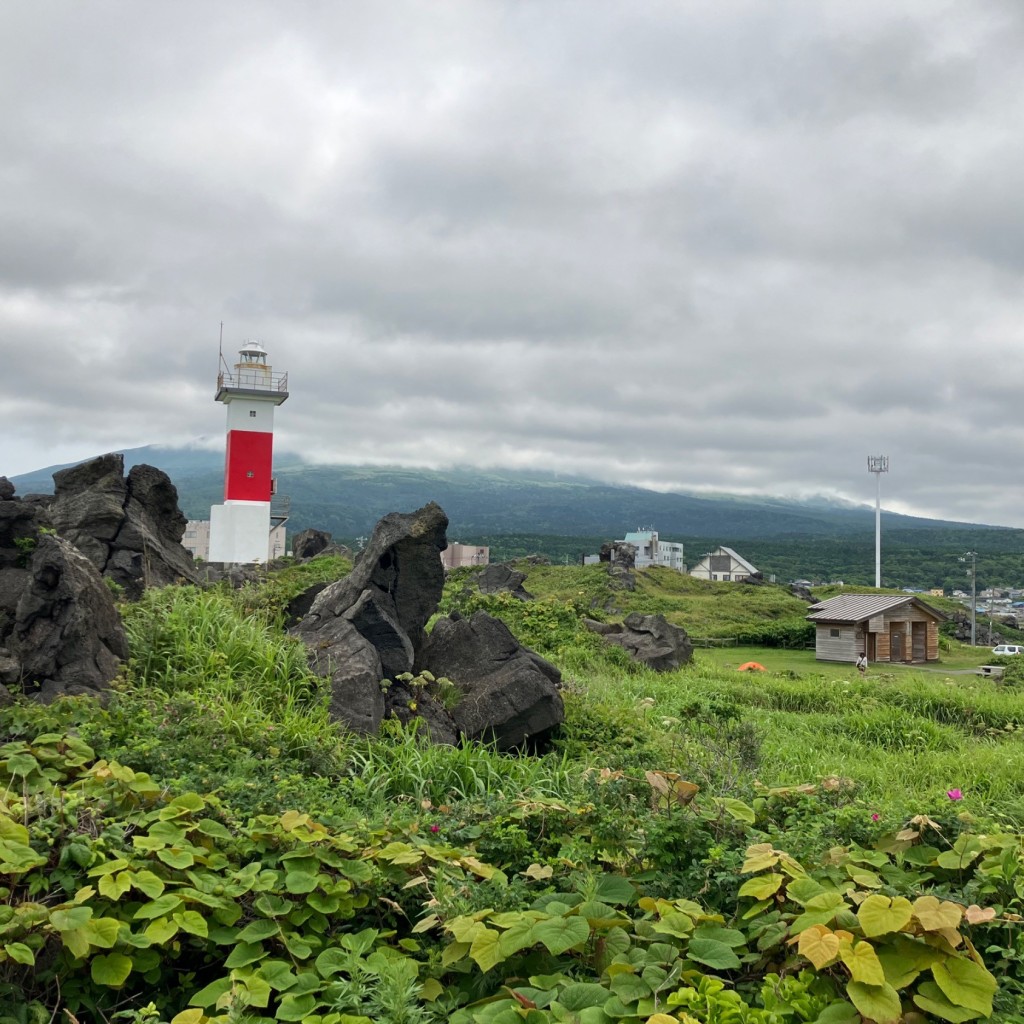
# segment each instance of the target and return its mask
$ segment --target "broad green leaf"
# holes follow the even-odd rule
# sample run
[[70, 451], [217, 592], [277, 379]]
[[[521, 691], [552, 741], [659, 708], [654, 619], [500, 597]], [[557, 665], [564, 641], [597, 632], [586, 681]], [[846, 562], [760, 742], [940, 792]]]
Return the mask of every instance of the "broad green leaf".
[[336, 895], [329, 896], [319, 892], [311, 892], [307, 897], [306, 901], [309, 906], [321, 913], [327, 915], [332, 915], [339, 909], [340, 903], [340, 898]]
[[178, 913], [173, 913], [172, 918], [182, 930], [191, 934], [204, 938], [208, 936], [208, 929], [207, 922], [200, 913], [189, 910]]
[[182, 905], [182, 901], [178, 896], [168, 893], [140, 906], [134, 915], [133, 920], [141, 920], [161, 917], [175, 911]]
[[120, 922], [113, 918], [93, 918], [84, 924], [81, 930], [84, 937], [89, 941], [90, 945], [101, 948], [113, 948], [116, 942], [120, 928]]
[[923, 982], [919, 987], [913, 998], [914, 1003], [923, 1010], [941, 1019], [957, 1024], [978, 1018], [981, 1014], [977, 1011], [967, 1007], [955, 1005], [948, 1000], [938, 985], [932, 982]]
[[698, 962], [717, 970], [723, 970], [741, 967], [741, 962], [731, 947], [723, 942], [711, 939], [693, 938], [689, 943], [686, 953], [687, 957]]
[[25, 777], [41, 767], [35, 757], [30, 754], [24, 753], [20, 753], [12, 756], [7, 759], [5, 767], [10, 774]]
[[125, 981], [132, 970], [132, 960], [121, 954], [113, 953], [94, 957], [90, 963], [90, 974], [93, 981], [98, 984], [113, 988], [119, 988]]
[[176, 1015], [171, 1019], [170, 1024], [200, 1024], [204, 1015], [202, 1009], [197, 1008], [182, 1011]]
[[225, 977], [210, 983], [190, 997], [188, 1005], [206, 1008], [214, 1006], [221, 996], [230, 991], [233, 983], [231, 977]]
[[177, 933], [179, 929], [177, 923], [169, 916], [154, 919], [147, 927], [144, 933], [147, 939], [153, 944], [161, 945], [171, 940]]
[[498, 947], [502, 958], [506, 959], [522, 949], [534, 944], [533, 929], [534, 922], [528, 918], [524, 918], [500, 934]]
[[753, 825], [756, 820], [755, 810], [739, 799], [733, 798], [715, 798], [715, 804], [736, 820], [740, 821]]
[[763, 900], [776, 893], [784, 881], [784, 875], [771, 873], [766, 875], [756, 876], [747, 880], [740, 888], [738, 895], [742, 897], [751, 897], [757, 900]]
[[902, 1013], [899, 995], [890, 985], [886, 984], [880, 986], [870, 985], [855, 981], [847, 983], [847, 995], [861, 1014], [877, 1024], [895, 1024], [901, 1019]]
[[4, 944], [3, 949], [9, 958], [21, 964], [31, 966], [35, 964], [35, 955], [31, 948], [20, 942], [12, 942]]
[[293, 871], [289, 871], [285, 878], [285, 887], [288, 892], [294, 894], [302, 894], [311, 893], [317, 886], [318, 880], [316, 872]]
[[290, 964], [282, 960], [270, 959], [261, 963], [257, 974], [268, 983], [270, 987], [277, 991], [286, 991], [295, 985], [297, 980]]
[[113, 901], [119, 900], [122, 895], [131, 888], [131, 871], [122, 871], [115, 874], [109, 874], [102, 877], [98, 884], [99, 892], [107, 898]]
[[312, 994], [295, 995], [287, 992], [282, 998], [275, 1019], [283, 1021], [302, 1021], [315, 1007], [317, 998]]
[[62, 932], [80, 928], [92, 918], [92, 908], [86, 907], [73, 907], [69, 909], [60, 909], [52, 911], [50, 915], [50, 922], [53, 927]]
[[597, 880], [594, 898], [600, 901], [615, 905], [627, 905], [632, 902], [636, 894], [635, 888], [625, 877], [609, 873], [600, 875]]
[[533, 926], [532, 933], [534, 941], [542, 943], [552, 955], [557, 956], [569, 949], [586, 941], [590, 935], [590, 929], [586, 920], [576, 916], [555, 918], [538, 922]]
[[195, 825], [196, 830], [205, 835], [215, 838], [230, 840], [232, 835], [225, 826], [212, 819], [206, 818], [201, 818]]
[[164, 863], [171, 867], [179, 869], [184, 869], [190, 867], [195, 863], [195, 859], [192, 853], [187, 850], [174, 848], [169, 848], [156, 851], [158, 858]]
[[266, 956], [267, 952], [261, 944], [252, 944], [243, 942], [238, 944], [225, 961], [225, 966], [229, 968], [243, 967], [248, 964], [256, 962]]
[[920, 897], [913, 902], [913, 913], [923, 928], [927, 931], [941, 931], [947, 928], [957, 929], [962, 921], [963, 908], [958, 904], [947, 901], [939, 901], [936, 897], [930, 895]]
[[[581, 983], [569, 984], [558, 993], [557, 1001], [570, 1012], [577, 1012], [588, 1007], [602, 1006], [608, 997], [608, 991], [604, 986], [594, 983]], [[674, 1019], [673, 1024], [679, 1024]]]
[[252, 922], [239, 932], [237, 937], [238, 941], [250, 943], [260, 942], [281, 933], [281, 923], [275, 920], [262, 919]]
[[693, 935], [693, 939], [710, 939], [722, 942], [734, 949], [745, 947], [746, 943], [746, 938], [743, 933], [738, 930], [714, 924], [703, 924], [698, 926]]
[[351, 954], [336, 947], [332, 947], [322, 951], [315, 960], [315, 967], [322, 977], [326, 979], [349, 968], [353, 959]]
[[500, 949], [500, 933], [492, 929], [483, 928], [481, 931], [477, 932], [472, 942], [470, 950], [470, 957], [475, 961], [482, 971], [487, 971], [505, 959]]
[[856, 1009], [848, 1002], [844, 1000], [832, 1003], [816, 1017], [814, 1024], [861, 1024], [862, 1018]]
[[76, 958], [85, 958], [88, 954], [90, 949], [92, 948], [82, 929], [72, 929], [60, 932], [61, 941], [65, 948]]
[[154, 873], [148, 870], [143, 870], [132, 874], [131, 881], [132, 887], [138, 890], [151, 899], [156, 899], [163, 893], [165, 886], [163, 880]]
[[865, 941], [854, 943], [840, 943], [840, 956], [843, 962], [850, 971], [853, 980], [869, 986], [880, 987], [886, 985], [884, 970], [871, 944]]
[[872, 894], [865, 899], [858, 910], [857, 917], [865, 937], [874, 937], [900, 931], [911, 921], [913, 910], [911, 903], [903, 897], [890, 898], [879, 894]]
[[633, 973], [623, 972], [612, 975], [609, 985], [610, 990], [625, 1006], [652, 995], [652, 988], [643, 978]]
[[751, 873], [761, 871], [778, 863], [781, 855], [773, 847], [770, 843], [751, 845], [746, 851], [745, 859], [741, 869], [741, 873]]
[[840, 945], [840, 938], [824, 925], [813, 925], [800, 933], [798, 944], [798, 952], [810, 961], [817, 970], [821, 970], [838, 956]]
[[958, 1006], [972, 1009], [985, 1016], [990, 1016], [992, 1012], [992, 1000], [997, 987], [996, 978], [983, 967], [971, 960], [950, 957], [933, 965], [931, 969], [936, 983], [950, 1002]]

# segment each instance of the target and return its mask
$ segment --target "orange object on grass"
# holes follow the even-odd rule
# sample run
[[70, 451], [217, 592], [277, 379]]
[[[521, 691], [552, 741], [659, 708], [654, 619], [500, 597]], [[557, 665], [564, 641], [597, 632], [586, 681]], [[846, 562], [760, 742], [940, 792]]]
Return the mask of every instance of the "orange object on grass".
[[739, 666], [738, 671], [747, 671], [751, 670], [762, 671], [766, 671], [765, 667], [758, 662], [750, 661]]

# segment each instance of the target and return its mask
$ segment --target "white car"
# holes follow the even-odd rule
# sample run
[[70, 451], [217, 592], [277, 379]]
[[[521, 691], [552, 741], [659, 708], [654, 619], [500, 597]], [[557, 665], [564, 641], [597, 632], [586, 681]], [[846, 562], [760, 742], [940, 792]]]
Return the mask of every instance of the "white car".
[[992, 649], [992, 653], [998, 655], [1013, 655], [1024, 654], [1024, 646], [1009, 644], [1000, 644]]

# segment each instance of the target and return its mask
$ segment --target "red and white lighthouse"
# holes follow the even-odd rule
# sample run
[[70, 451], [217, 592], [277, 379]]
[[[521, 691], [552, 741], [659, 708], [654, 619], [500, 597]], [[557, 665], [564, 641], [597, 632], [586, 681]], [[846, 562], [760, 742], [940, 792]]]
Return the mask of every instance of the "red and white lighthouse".
[[267, 351], [257, 341], [247, 341], [239, 351], [239, 360], [232, 370], [223, 365], [218, 377], [216, 400], [227, 405], [227, 431], [224, 504], [211, 507], [210, 562], [247, 563], [268, 561], [271, 523], [271, 500], [274, 489], [272, 462], [274, 409], [289, 397], [287, 374], [275, 373], [267, 362]]

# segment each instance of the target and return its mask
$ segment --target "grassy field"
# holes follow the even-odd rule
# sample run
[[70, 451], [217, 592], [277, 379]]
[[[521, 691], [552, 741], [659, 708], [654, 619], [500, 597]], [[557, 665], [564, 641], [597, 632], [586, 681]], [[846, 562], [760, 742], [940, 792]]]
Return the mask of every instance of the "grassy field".
[[[566, 719], [543, 754], [501, 754], [483, 745], [432, 746], [415, 730], [386, 721], [379, 737], [353, 736], [330, 721], [328, 686], [306, 669], [304, 650], [280, 629], [285, 602], [309, 583], [344, 575], [348, 563], [324, 558], [239, 591], [168, 588], [124, 609], [133, 659], [105, 705], [77, 697], [43, 709], [26, 701], [0, 709], [0, 882], [0, 1024], [43, 1023], [65, 1009], [77, 1019], [144, 1024], [251, 1024], [275, 1020], [327, 1024], [827, 1024], [1024, 1019], [1024, 690], [969, 673], [991, 652], [949, 644], [935, 670], [873, 665], [864, 678], [851, 665], [816, 662], [813, 651], [760, 644], [703, 648], [679, 671], [659, 674], [635, 665], [582, 625], [584, 615], [610, 620], [632, 611], [661, 612], [696, 635], [797, 638], [806, 607], [781, 588], [702, 583], [668, 570], [640, 574], [636, 591], [616, 590], [602, 567], [525, 566], [534, 602], [478, 594], [467, 571], [450, 577], [443, 608], [489, 611], [562, 670]], [[764, 664], [764, 672], [738, 672], [745, 660]]]

